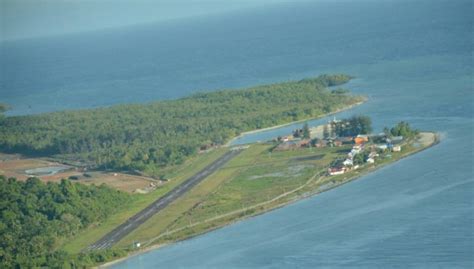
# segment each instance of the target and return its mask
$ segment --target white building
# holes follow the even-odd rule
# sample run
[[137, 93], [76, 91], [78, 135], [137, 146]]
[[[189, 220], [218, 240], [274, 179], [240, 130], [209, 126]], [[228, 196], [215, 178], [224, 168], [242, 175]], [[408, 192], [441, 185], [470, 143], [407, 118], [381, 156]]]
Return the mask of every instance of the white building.
[[385, 144], [380, 144], [382, 145], [377, 145], [377, 148], [384, 150], [388, 148], [389, 147]]
[[401, 150], [401, 146], [399, 145], [395, 146], [393, 146], [392, 151], [395, 152], [400, 152]]

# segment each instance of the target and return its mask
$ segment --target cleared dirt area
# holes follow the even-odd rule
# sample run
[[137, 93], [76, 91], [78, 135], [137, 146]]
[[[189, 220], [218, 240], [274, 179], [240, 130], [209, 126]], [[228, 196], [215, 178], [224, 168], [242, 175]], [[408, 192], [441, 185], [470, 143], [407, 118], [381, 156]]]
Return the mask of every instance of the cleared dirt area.
[[139, 176], [125, 174], [121, 173], [101, 172], [93, 172], [88, 174], [92, 176], [89, 178], [81, 178], [77, 181], [81, 183], [88, 184], [94, 184], [99, 185], [103, 183], [107, 185], [116, 189], [128, 192], [141, 193], [146, 193], [154, 189], [158, 185], [160, 181], [154, 180]]
[[[145, 177], [113, 172], [87, 172], [85, 173], [74, 167], [66, 166], [71, 168], [54, 174], [42, 175], [35, 175], [45, 182], [58, 182], [62, 179], [68, 179], [73, 176], [76, 179], [70, 179], [71, 181], [85, 184], [94, 184], [99, 185], [103, 183], [113, 188], [132, 193], [146, 193], [156, 188], [160, 183], [160, 181]], [[2, 154], [0, 157], [0, 175], [6, 176], [7, 178], [14, 177], [20, 180], [25, 180], [31, 176], [26, 171], [31, 169], [48, 167], [63, 166], [62, 164], [41, 159], [33, 158], [25, 159], [21, 159], [22, 156]]]
[[10, 177], [14, 177], [20, 180], [25, 180], [30, 176], [24, 171], [31, 169], [59, 165], [59, 164], [39, 159], [7, 159], [9, 160], [2, 159], [0, 162], [0, 174], [4, 174], [7, 178]]

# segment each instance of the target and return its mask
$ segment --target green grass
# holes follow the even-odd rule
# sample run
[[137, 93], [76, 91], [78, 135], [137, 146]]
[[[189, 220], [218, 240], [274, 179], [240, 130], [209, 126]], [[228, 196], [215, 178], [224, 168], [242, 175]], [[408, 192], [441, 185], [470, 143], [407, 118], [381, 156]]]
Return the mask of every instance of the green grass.
[[104, 222], [99, 225], [92, 226], [84, 230], [67, 243], [60, 248], [70, 253], [77, 253], [99, 239], [119, 225], [157, 199], [161, 197], [185, 180], [190, 177], [221, 156], [228, 150], [226, 149], [218, 149], [205, 154], [200, 155], [188, 161], [183, 165], [175, 168], [174, 170], [169, 170], [168, 178], [172, 179], [169, 182], [158, 188], [154, 191], [147, 194], [134, 194], [131, 202], [127, 204], [117, 213], [111, 216]]
[[[316, 148], [271, 152], [272, 145], [266, 144], [254, 144], [233, 159], [222, 168], [211, 175], [177, 200], [148, 220], [134, 231], [120, 241], [115, 247], [129, 249], [133, 241], [140, 241], [144, 246], [181, 240], [228, 224], [234, 221], [267, 211], [298, 199], [303, 195], [312, 194], [323, 191], [320, 187], [328, 184], [331, 188], [350, 181], [355, 178], [421, 150], [429, 146], [415, 147], [406, 144], [400, 153], [390, 153], [391, 157], [378, 159], [374, 165], [366, 165], [362, 168], [339, 176], [324, 176], [326, 170], [334, 159], [345, 157], [351, 146], [328, 148]], [[226, 149], [222, 149], [200, 157], [188, 164], [172, 172], [175, 177], [173, 181], [164, 188], [158, 190], [147, 196], [136, 196], [136, 200], [128, 205], [124, 211], [111, 218], [101, 226], [90, 228], [64, 248], [71, 252], [76, 252], [99, 238], [155, 199], [159, 197], [221, 155]]]
[[247, 162], [253, 160], [254, 156], [259, 155], [266, 147], [255, 146], [246, 150], [233, 159], [221, 169], [210, 176], [196, 186], [190, 191], [174, 202], [156, 214], [142, 225], [119, 242], [117, 247], [128, 247], [135, 241], [144, 241], [156, 236], [164, 232], [168, 229], [174, 227], [175, 222], [195, 206], [201, 202], [204, 197], [216, 190], [221, 183], [233, 177], [233, 174], [239, 169], [228, 169], [228, 167], [236, 167], [248, 165]]
[[[221, 169], [207, 178], [182, 197], [154, 216], [118, 243], [117, 247], [128, 247], [135, 241], [146, 242], [166, 232], [178, 229], [224, 214], [260, 203], [303, 185], [316, 171], [323, 169], [337, 156], [343, 156], [349, 148], [300, 149], [292, 151], [270, 152], [272, 145], [255, 144], [233, 159]], [[309, 158], [308, 161], [299, 161], [294, 158], [319, 156], [313, 160]], [[189, 231], [183, 231], [179, 237], [189, 235]], [[204, 226], [208, 228], [217, 226], [213, 223]], [[249, 211], [239, 217], [254, 213]], [[202, 227], [191, 233], [202, 231]]]
[[402, 152], [392, 152], [390, 158], [381, 158], [373, 165], [365, 165], [360, 169], [349, 172], [339, 176], [327, 176], [325, 171], [334, 159], [345, 157], [351, 146], [317, 149], [302, 149], [269, 153], [272, 145], [255, 144], [231, 161], [225, 166], [161, 212], [156, 215], [120, 242], [117, 247], [128, 247], [134, 241], [141, 241], [145, 246], [156, 244], [178, 241], [223, 226], [240, 219], [267, 211], [298, 199], [303, 195], [307, 195], [325, 191], [321, 188], [329, 183], [331, 188], [350, 181], [355, 178], [414, 153], [427, 147], [428, 145], [416, 148], [410, 145], [404, 145]]

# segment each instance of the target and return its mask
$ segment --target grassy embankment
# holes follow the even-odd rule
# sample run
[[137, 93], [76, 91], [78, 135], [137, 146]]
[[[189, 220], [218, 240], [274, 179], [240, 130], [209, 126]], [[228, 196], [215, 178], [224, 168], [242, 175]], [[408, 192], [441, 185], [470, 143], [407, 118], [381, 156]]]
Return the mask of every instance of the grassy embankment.
[[313, 194], [321, 192], [348, 182], [365, 174], [435, 144], [438, 139], [431, 133], [422, 133], [420, 138], [404, 145], [402, 151], [390, 153], [390, 157], [377, 160], [374, 165], [366, 165], [360, 169], [338, 176], [326, 176], [325, 172], [330, 163], [336, 158], [345, 156], [351, 146], [317, 149], [302, 149], [291, 151], [269, 153], [272, 145], [255, 144], [231, 161], [222, 169], [212, 175], [189, 192], [153, 217], [118, 243], [117, 248], [129, 248], [133, 241], [140, 241], [144, 247], [178, 241], [209, 231], [250, 216], [259, 214]]

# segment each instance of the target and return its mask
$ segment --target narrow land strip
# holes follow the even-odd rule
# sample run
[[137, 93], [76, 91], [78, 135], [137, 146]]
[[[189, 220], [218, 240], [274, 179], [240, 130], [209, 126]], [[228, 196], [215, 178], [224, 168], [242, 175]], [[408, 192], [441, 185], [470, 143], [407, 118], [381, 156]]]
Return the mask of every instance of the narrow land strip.
[[87, 250], [92, 250], [109, 248], [151, 217], [184, 194], [208, 176], [213, 173], [241, 152], [241, 150], [231, 150], [199, 172], [168, 193], [164, 196], [157, 200], [116, 228], [96, 242], [87, 248]]
[[[291, 190], [285, 192], [268, 200], [239, 209], [223, 213], [204, 220], [192, 223], [188, 225], [164, 232], [157, 236], [146, 241], [142, 242], [142, 248], [128, 256], [118, 260], [99, 266], [102, 268], [121, 261], [132, 256], [159, 248], [169, 243], [181, 240], [219, 228], [233, 222], [241, 220], [248, 217], [264, 213], [296, 201], [334, 188], [358, 178], [375, 170], [428, 148], [439, 143], [439, 138], [437, 134], [429, 132], [422, 132], [414, 143], [419, 143], [419, 147], [414, 148], [394, 159], [366, 169], [362, 171], [351, 173], [345, 176], [328, 177], [324, 175], [324, 170], [315, 171], [313, 175], [303, 184]], [[174, 234], [179, 234], [182, 232], [193, 228], [197, 230], [183, 238], [179, 238], [169, 240], [165, 238], [172, 238]], [[317, 188], [321, 185], [331, 181], [337, 181], [328, 188]], [[216, 225], [211, 225], [215, 222]]]

